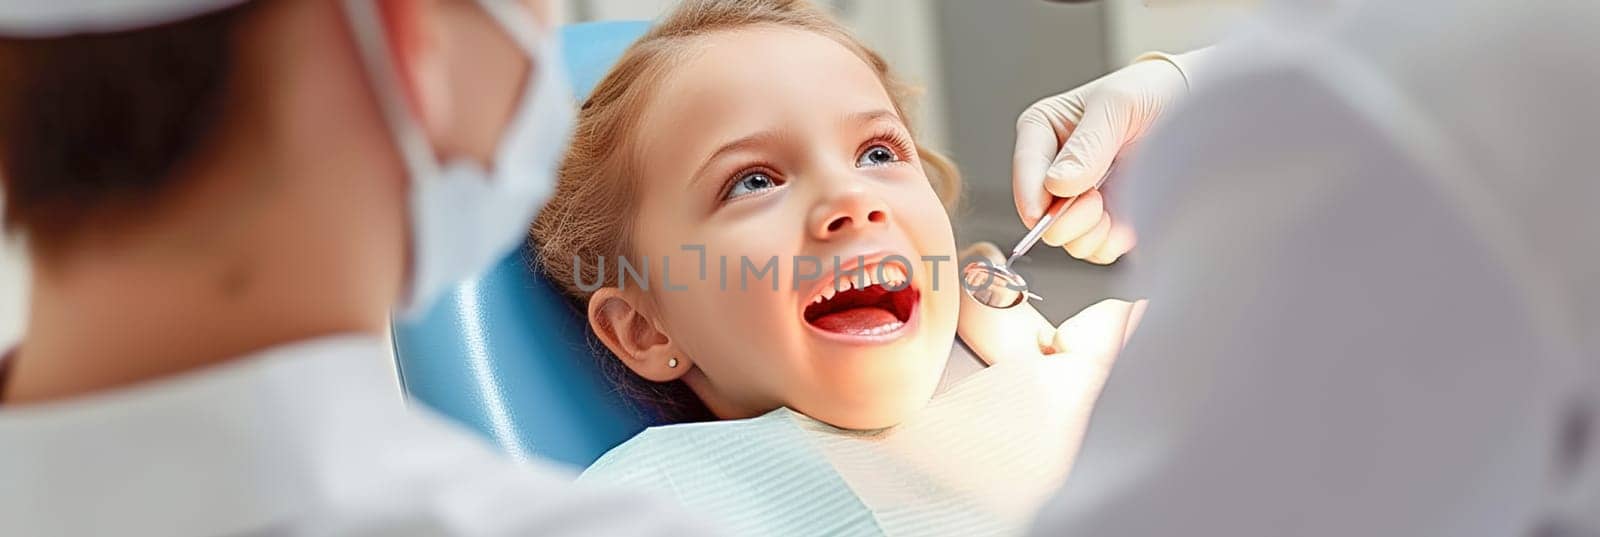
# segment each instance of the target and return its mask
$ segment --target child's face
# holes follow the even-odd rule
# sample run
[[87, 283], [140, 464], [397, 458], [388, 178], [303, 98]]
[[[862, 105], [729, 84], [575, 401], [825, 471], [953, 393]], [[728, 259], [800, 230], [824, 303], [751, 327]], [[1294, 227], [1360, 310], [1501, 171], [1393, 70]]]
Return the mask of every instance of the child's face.
[[[639, 120], [639, 208], [632, 253], [654, 260], [646, 308], [667, 345], [697, 368], [682, 377], [718, 415], [727, 418], [756, 415], [783, 405], [842, 428], [874, 428], [897, 424], [907, 412], [925, 405], [940, 378], [954, 337], [959, 299], [954, 240], [947, 213], [930, 185], [906, 127], [872, 69], [842, 45], [821, 35], [794, 29], [761, 27], [713, 34], [697, 44], [697, 51], [675, 65]], [[878, 262], [891, 255], [908, 262], [909, 288], [894, 293], [880, 287], [834, 294], [836, 257], [847, 271], [863, 255], [871, 278], [878, 282]], [[660, 279], [662, 258], [670, 258], [670, 283], [688, 290], [672, 290]], [[704, 245], [705, 279], [699, 279], [700, 253], [680, 248]], [[776, 292], [773, 274], [756, 275], [776, 257]], [[724, 278], [719, 259], [728, 259]], [[894, 283], [895, 269], [883, 272]]]

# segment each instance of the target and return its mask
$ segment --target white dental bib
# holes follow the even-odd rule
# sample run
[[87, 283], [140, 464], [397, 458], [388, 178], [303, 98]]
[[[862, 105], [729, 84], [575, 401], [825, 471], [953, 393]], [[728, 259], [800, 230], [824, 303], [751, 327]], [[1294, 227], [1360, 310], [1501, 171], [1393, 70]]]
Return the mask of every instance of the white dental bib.
[[902, 424], [877, 431], [845, 431], [784, 408], [750, 419], [652, 427], [607, 453], [584, 473], [581, 479], [611, 482], [670, 495], [691, 509], [730, 524], [737, 535], [1011, 535], [1025, 532], [1038, 505], [1059, 487], [1069, 466], [1068, 455], [1083, 433], [1082, 413], [1074, 410], [1088, 376], [1070, 355], [1052, 358], [1003, 361], [959, 381]]

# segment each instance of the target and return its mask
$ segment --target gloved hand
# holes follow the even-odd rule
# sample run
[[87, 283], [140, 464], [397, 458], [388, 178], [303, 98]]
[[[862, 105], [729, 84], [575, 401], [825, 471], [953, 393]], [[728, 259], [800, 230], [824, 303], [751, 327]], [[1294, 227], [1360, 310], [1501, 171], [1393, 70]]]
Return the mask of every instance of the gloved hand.
[[[1146, 306], [1146, 300], [1131, 302], [1114, 299], [1103, 300], [1085, 309], [1059, 325], [1052, 324], [1031, 304], [1025, 303], [1004, 310], [985, 306], [973, 299], [963, 289], [959, 314], [958, 333], [979, 358], [990, 364], [1008, 360], [1040, 359], [1059, 354], [1082, 367], [1085, 385], [1098, 387], [1110, 370], [1121, 349], [1138, 325]], [[978, 242], [964, 249], [958, 258], [964, 260], [982, 255], [993, 263], [1002, 263], [1006, 256], [991, 242]]]
[[1019, 116], [1013, 164], [1014, 201], [1024, 225], [1031, 228], [1042, 216], [1055, 198], [1078, 197], [1069, 209], [1042, 236], [1046, 244], [1063, 247], [1073, 257], [1099, 264], [1111, 264], [1134, 246], [1137, 238], [1127, 222], [1118, 220], [1108, 212], [1099, 189], [1094, 188], [1120, 154], [1134, 146], [1175, 102], [1188, 93], [1188, 82], [1178, 60], [1200, 52], [1196, 51], [1177, 57], [1149, 53], [1128, 66], [1072, 90], [1040, 100], [1029, 107]]

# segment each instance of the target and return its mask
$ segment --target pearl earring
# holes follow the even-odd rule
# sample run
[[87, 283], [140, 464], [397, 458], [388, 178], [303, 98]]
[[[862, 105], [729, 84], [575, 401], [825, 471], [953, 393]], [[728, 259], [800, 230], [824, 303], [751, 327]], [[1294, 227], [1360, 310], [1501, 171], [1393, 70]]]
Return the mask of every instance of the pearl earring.
[[678, 367], [679, 362], [676, 357], [670, 357], [667, 364], [669, 368], [674, 368]]

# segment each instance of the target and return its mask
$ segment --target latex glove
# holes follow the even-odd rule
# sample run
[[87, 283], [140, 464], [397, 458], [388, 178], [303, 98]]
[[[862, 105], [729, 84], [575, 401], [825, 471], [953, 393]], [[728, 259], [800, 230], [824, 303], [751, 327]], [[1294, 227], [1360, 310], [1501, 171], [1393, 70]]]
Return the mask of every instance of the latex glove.
[[[1137, 326], [1146, 306], [1146, 301], [1103, 300], [1085, 309], [1058, 325], [1050, 323], [1038, 310], [1028, 303], [1005, 309], [991, 308], [975, 301], [963, 290], [958, 323], [958, 333], [980, 358], [991, 365], [1005, 360], [1028, 359], [1056, 359], [1073, 360], [1083, 368], [1085, 385], [1097, 388], [1108, 374], [1117, 356]], [[1003, 262], [1004, 256], [996, 245], [980, 241], [961, 252], [960, 260], [981, 255], [996, 263]]]
[[1175, 57], [1149, 53], [1134, 63], [1070, 91], [1042, 99], [1026, 109], [1019, 118], [1013, 164], [1013, 185], [1016, 208], [1025, 226], [1032, 228], [1055, 198], [1078, 197], [1071, 206], [1042, 236], [1045, 243], [1063, 248], [1073, 257], [1099, 264], [1111, 264], [1133, 247], [1137, 237], [1127, 222], [1116, 219], [1107, 209], [1100, 190], [1093, 188], [1121, 155], [1136, 144], [1177, 100], [1188, 93], [1188, 82], [1177, 60], [1193, 53]]

